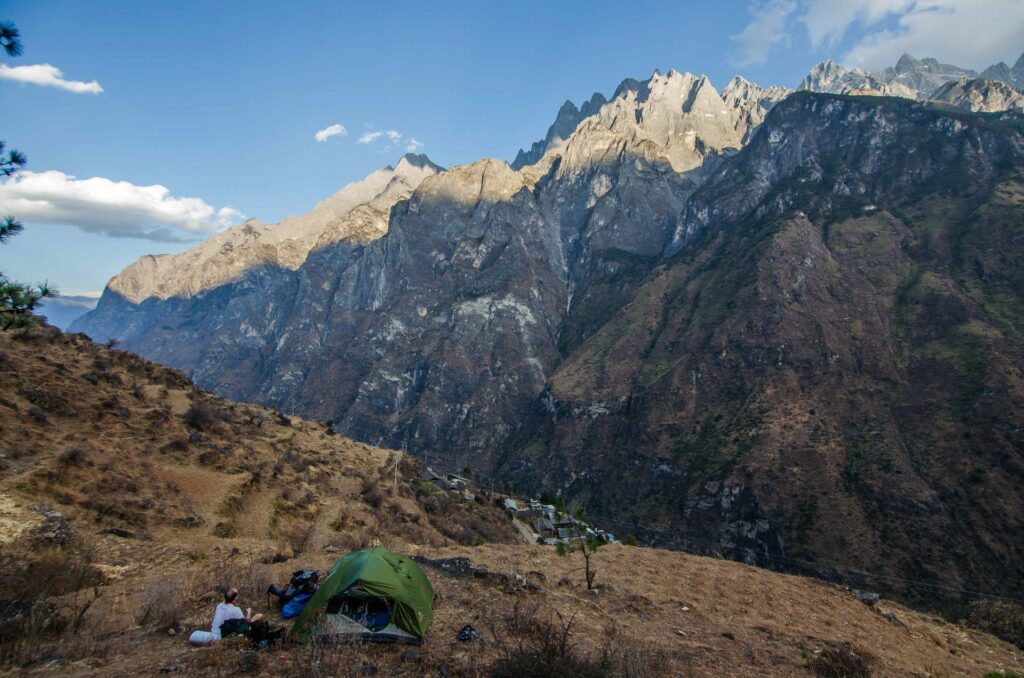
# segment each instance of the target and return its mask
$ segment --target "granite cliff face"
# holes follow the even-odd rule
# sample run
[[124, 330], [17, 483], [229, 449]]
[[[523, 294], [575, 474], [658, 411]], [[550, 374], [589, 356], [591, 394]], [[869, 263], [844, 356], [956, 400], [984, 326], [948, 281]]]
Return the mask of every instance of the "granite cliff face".
[[120, 337], [124, 347], [187, 371], [196, 382], [221, 394], [332, 422], [357, 440], [408, 450], [452, 470], [468, 466], [518, 484], [522, 491], [562, 490], [605, 521], [660, 542], [777, 565], [789, 559], [832, 560], [883, 573], [1022, 591], [1024, 554], [1017, 539], [1024, 513], [1011, 489], [1024, 478], [1020, 408], [1024, 400], [1020, 215], [1024, 209], [1022, 121], [1016, 114], [973, 115], [905, 100], [795, 93], [734, 79], [720, 95], [704, 77], [671, 72], [621, 84], [612, 97], [564, 107], [545, 139], [517, 157], [517, 168], [490, 159], [441, 171], [424, 161], [398, 192], [316, 221], [316, 244], [262, 254], [260, 225], [244, 224], [202, 255], [220, 263], [244, 249], [240, 272], [217, 280], [190, 273], [174, 280], [198, 255], [166, 270], [146, 259], [111, 282], [98, 308], [73, 326], [99, 338]]

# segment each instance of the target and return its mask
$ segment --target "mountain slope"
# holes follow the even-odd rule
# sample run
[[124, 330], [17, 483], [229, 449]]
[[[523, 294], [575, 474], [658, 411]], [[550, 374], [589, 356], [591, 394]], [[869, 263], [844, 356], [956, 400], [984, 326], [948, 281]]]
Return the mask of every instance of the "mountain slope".
[[223, 394], [334, 422], [336, 428], [358, 439], [426, 455], [449, 470], [468, 466], [518, 482], [524, 491], [559, 491], [649, 539], [775, 565], [794, 556], [923, 581], [1020, 592], [1024, 576], [1016, 535], [1023, 513], [1007, 490], [1020, 480], [1020, 266], [1020, 116], [972, 115], [903, 99], [795, 93], [773, 107], [774, 94], [734, 80], [722, 97], [703, 77], [673, 72], [628, 82], [557, 146], [520, 171], [488, 159], [432, 175], [391, 209], [387, 234], [366, 244], [338, 243], [315, 249], [296, 270], [259, 270], [193, 298], [149, 298], [136, 305], [110, 292], [90, 319], [129, 348], [187, 371], [198, 382]]
[[1020, 215], [1024, 206], [1024, 124], [1019, 116], [983, 117], [950, 114], [905, 101], [797, 94], [775, 107], [752, 142], [692, 196], [668, 250], [673, 257], [644, 284], [627, 306], [560, 364], [517, 449], [506, 454], [500, 473], [530, 485], [563, 489], [602, 516], [623, 516], [620, 531], [636, 523], [656, 542], [707, 551], [723, 550], [754, 563], [799, 558], [913, 579], [1021, 594], [1024, 589], [1024, 553], [1018, 535], [1024, 525], [1024, 509], [1014, 489], [1024, 477], [1020, 407], [1024, 400], [1024, 350]]

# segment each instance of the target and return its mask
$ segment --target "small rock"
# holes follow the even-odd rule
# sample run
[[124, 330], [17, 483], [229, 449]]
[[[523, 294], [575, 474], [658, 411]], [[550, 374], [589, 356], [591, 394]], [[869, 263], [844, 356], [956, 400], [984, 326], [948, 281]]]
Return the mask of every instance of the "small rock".
[[898, 618], [896, 614], [891, 611], [887, 611], [881, 614], [886, 619], [891, 623], [902, 628], [906, 628], [905, 624]]
[[854, 593], [858, 600], [866, 605], [871, 606], [877, 604], [880, 600], [880, 595], [877, 593], [866, 591], [855, 590]]
[[242, 657], [240, 661], [239, 668], [240, 672], [252, 672], [258, 670], [259, 661], [258, 656], [255, 652], [246, 652]]
[[177, 634], [177, 633], [176, 629], [172, 628], [167, 629], [167, 633], [169, 636], [173, 636]]
[[676, 634], [681, 636], [685, 636], [687, 635], [685, 631], [682, 629], [676, 629]]
[[368, 676], [376, 676], [378, 673], [378, 667], [373, 664], [365, 663], [367, 664], [363, 664], [360, 670], [361, 675]]
[[686, 606], [683, 606], [682, 609], [683, 612], [688, 612], [690, 608]]
[[450, 678], [450, 670], [445, 662], [442, 661], [438, 666], [438, 671], [439, 675], [443, 678]]
[[401, 656], [401, 660], [404, 661], [416, 662], [420, 661], [421, 656], [419, 652], [415, 650], [408, 650], [403, 652]]
[[731, 632], [726, 631], [721, 633], [721, 636], [731, 640], [735, 640], [735, 635]]

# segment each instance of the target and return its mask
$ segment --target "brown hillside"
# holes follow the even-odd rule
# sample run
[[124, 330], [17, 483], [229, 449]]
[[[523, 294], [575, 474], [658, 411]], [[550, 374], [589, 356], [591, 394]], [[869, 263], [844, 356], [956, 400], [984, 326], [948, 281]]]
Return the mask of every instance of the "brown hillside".
[[[521, 675], [529, 661], [563, 675], [809, 675], [830, 656], [857, 655], [875, 675], [976, 675], [998, 670], [1024, 671], [1019, 651], [989, 636], [885, 603], [871, 609], [837, 587], [729, 562], [651, 549], [607, 545], [597, 553], [599, 592], [586, 592], [576, 557], [559, 558], [553, 548], [518, 544], [514, 528], [491, 506], [420, 492], [416, 465], [406, 459], [393, 468], [394, 453], [349, 441], [319, 423], [281, 416], [263, 408], [229, 402], [201, 392], [177, 372], [47, 327], [0, 335], [0, 530], [4, 575], [0, 585], [0, 664], [7, 670], [103, 675], [233, 675], [248, 667], [267, 675], [355, 675], [376, 672], [380, 675]], [[401, 660], [405, 647], [289, 647], [254, 654], [231, 640], [203, 650], [187, 646], [183, 634], [208, 625], [217, 585], [234, 584], [242, 590], [243, 604], [265, 609], [265, 587], [303, 565], [326, 569], [341, 553], [375, 542], [428, 559], [468, 557], [479, 570], [461, 578], [428, 565], [425, 569], [439, 594], [431, 630], [415, 659]], [[485, 642], [460, 644], [455, 637], [465, 623], [476, 626]], [[567, 625], [568, 645], [550, 646]]]

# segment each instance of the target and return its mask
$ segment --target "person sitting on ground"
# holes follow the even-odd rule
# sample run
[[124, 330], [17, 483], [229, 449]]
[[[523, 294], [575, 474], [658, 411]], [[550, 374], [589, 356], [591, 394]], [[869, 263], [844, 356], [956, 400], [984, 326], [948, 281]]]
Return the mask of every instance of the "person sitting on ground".
[[[231, 635], [244, 634], [248, 624], [263, 620], [264, 616], [260, 614], [252, 615], [252, 608], [246, 608], [244, 615], [238, 605], [238, 589], [230, 588], [224, 594], [224, 602], [217, 604], [210, 632], [199, 630], [195, 631], [189, 638], [190, 642], [197, 645], [204, 645], [220, 639], [225, 635]], [[224, 624], [228, 622], [228, 629]]]

